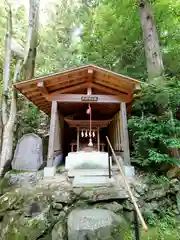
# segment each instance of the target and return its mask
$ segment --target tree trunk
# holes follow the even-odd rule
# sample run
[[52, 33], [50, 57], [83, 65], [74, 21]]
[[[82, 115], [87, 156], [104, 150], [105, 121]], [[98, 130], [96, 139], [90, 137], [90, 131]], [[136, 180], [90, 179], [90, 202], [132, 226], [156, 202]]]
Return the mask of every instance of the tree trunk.
[[[3, 81], [4, 86], [3, 90], [4, 92], [2, 98], [2, 116], [3, 128], [2, 147], [0, 161], [0, 177], [4, 174], [6, 170], [6, 166], [8, 166], [12, 159], [13, 147], [13, 129], [16, 118], [17, 106], [17, 98], [15, 89], [12, 89], [11, 107], [10, 108], [9, 119], [7, 113], [7, 103], [8, 89], [10, 73], [11, 49], [13, 52], [12, 45], [12, 18], [11, 9], [9, 5], [8, 24], [6, 42], [6, 51], [4, 68]], [[13, 82], [16, 82], [19, 77], [22, 67], [24, 67], [25, 73], [25, 79], [32, 78], [34, 75], [35, 59], [36, 55], [37, 41], [37, 34], [39, 14], [39, 6], [40, 0], [30, 0], [29, 20], [28, 35], [27, 42], [25, 50], [23, 63], [22, 65], [22, 60], [18, 60], [16, 65]], [[22, 56], [17, 56], [20, 57]]]
[[38, 35], [39, 16], [39, 10], [40, 0], [29, 0], [29, 22], [27, 38], [27, 42], [25, 50], [24, 63], [24, 70], [25, 68], [24, 76], [25, 80], [30, 79], [34, 76], [35, 62], [37, 45]]
[[12, 31], [12, 15], [11, 8], [9, 5], [8, 17], [7, 26], [7, 30], [5, 44], [5, 56], [4, 61], [3, 78], [3, 85], [2, 102], [2, 122], [4, 127], [7, 122], [8, 118], [7, 113], [7, 109], [8, 91], [10, 75], [11, 56], [11, 49]]
[[148, 0], [139, 0], [139, 5], [141, 22], [143, 34], [145, 51], [146, 57], [147, 67], [148, 77], [149, 81], [152, 81], [157, 78], [159, 79], [162, 78], [164, 72], [164, 68], [160, 48], [159, 41], [156, 28], [155, 21], [153, 15], [151, 11], [151, 8]]
[[[2, 176], [3, 174], [6, 170], [7, 164], [8, 166], [12, 159], [13, 145], [13, 127], [16, 119], [17, 105], [17, 94], [15, 89], [13, 87], [12, 92], [12, 94], [10, 111], [8, 120], [5, 126], [4, 127], [2, 142], [2, 147], [0, 163], [0, 175]], [[14, 76], [13, 81], [13, 83], [17, 82], [21, 69], [21, 60], [18, 60], [17, 64], [16, 64]]]

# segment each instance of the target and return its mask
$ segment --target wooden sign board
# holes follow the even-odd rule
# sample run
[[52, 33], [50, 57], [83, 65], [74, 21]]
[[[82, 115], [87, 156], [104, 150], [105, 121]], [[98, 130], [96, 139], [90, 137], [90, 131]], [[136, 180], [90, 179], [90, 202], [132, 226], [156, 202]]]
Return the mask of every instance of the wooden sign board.
[[98, 97], [96, 96], [81, 96], [81, 101], [86, 102], [97, 102], [98, 101]]

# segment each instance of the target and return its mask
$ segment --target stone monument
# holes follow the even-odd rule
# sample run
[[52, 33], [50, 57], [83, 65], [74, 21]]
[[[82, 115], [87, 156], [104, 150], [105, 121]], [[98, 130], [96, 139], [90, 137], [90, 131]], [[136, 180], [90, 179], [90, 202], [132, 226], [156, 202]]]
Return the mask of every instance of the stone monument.
[[42, 139], [38, 136], [36, 134], [30, 133], [32, 134], [26, 134], [19, 140], [17, 145], [16, 148], [13, 160], [11, 166], [12, 164], [12, 169], [17, 170], [22, 170], [37, 171], [41, 166], [43, 162], [43, 158], [42, 149], [43, 149], [42, 144]]

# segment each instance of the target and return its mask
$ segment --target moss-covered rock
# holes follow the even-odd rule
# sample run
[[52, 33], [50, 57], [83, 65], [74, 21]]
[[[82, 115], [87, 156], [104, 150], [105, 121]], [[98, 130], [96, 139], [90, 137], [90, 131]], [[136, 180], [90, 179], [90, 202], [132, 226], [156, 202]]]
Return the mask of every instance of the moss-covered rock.
[[69, 214], [68, 219], [68, 240], [77, 240], [81, 239], [83, 240], [87, 239], [92, 240], [98, 239], [99, 240], [117, 240], [124, 239], [124, 238], [126, 231], [128, 231], [129, 227], [122, 216], [119, 216], [108, 210], [102, 209], [86, 209], [82, 210], [78, 209], [75, 209]]
[[43, 234], [49, 227], [51, 223], [50, 222], [47, 216], [48, 214], [48, 210], [47, 208], [44, 212], [33, 218], [27, 218], [25, 217], [21, 214], [14, 211], [11, 212], [4, 217], [3, 222], [1, 228], [1, 239], [4, 240], [35, 240]]
[[52, 240], [63, 240], [67, 239], [67, 233], [66, 224], [65, 222], [61, 220], [62, 221], [57, 222], [54, 227], [52, 231]]
[[10, 192], [3, 195], [0, 199], [0, 213], [2, 217], [1, 228], [1, 240], [34, 240], [41, 236], [41, 235], [55, 223], [53, 220], [52, 215], [50, 211], [51, 207], [51, 203], [49, 195], [42, 189], [27, 189], [29, 190], [21, 189], [16, 189], [14, 192]]
[[3, 178], [1, 179], [0, 180], [0, 197], [2, 195], [9, 190], [10, 190], [11, 187], [8, 180], [9, 179]]
[[13, 192], [8, 192], [3, 195], [0, 199], [0, 214], [1, 216], [7, 213], [5, 212], [9, 210], [19, 209], [21, 208], [24, 200], [24, 197], [22, 193], [19, 189], [18, 189]]

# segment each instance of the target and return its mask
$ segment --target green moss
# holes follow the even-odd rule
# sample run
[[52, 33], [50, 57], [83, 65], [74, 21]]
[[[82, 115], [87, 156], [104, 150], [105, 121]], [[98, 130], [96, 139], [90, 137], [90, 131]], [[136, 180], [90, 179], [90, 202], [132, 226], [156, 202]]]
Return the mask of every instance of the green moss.
[[32, 172], [34, 171], [22, 170], [11, 170], [7, 172], [10, 174], [18, 174], [28, 172]]
[[2, 179], [0, 179], [0, 195], [3, 195], [7, 190], [10, 186], [8, 180], [9, 179], [4, 178]]

